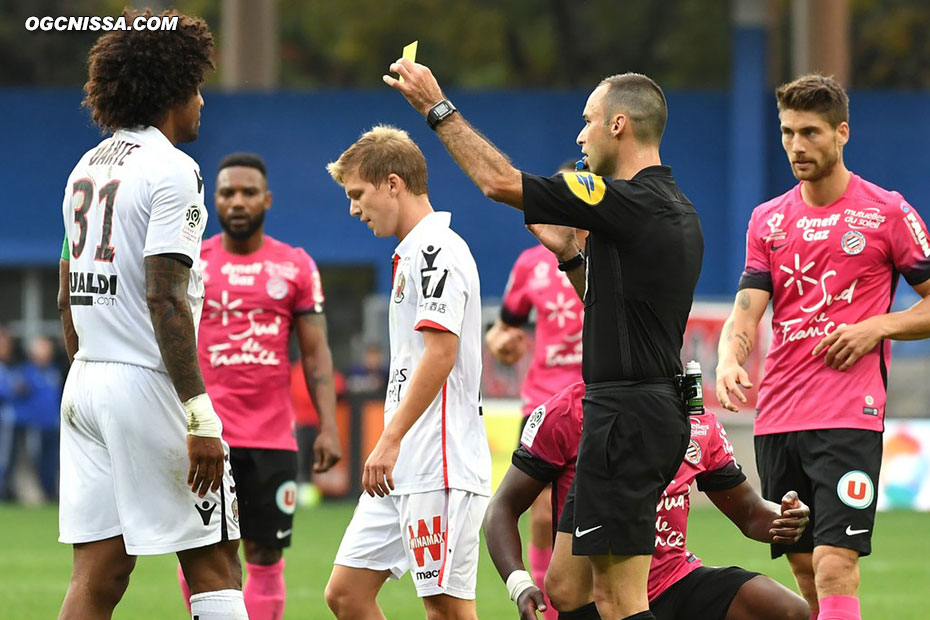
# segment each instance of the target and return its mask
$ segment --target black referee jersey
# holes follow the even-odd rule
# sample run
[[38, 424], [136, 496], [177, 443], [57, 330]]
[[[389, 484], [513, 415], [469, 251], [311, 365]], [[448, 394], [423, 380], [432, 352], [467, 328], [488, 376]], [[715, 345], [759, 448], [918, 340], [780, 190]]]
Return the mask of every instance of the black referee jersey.
[[523, 173], [523, 204], [526, 224], [558, 224], [590, 231], [586, 246], [586, 282], [582, 372], [586, 384], [611, 381], [671, 377], [681, 372], [680, 352], [703, 257], [703, 235], [698, 215], [693, 205], [681, 191], [667, 166], [649, 166], [627, 181], [605, 178], [586, 172], [567, 172], [548, 178]]

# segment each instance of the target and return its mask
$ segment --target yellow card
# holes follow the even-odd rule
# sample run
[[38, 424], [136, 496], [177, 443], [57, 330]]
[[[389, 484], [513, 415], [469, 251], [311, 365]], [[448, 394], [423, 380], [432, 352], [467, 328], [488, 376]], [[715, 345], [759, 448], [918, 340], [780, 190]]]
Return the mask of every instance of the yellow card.
[[[416, 62], [416, 56], [418, 44], [418, 40], [417, 40], [403, 47], [402, 58], [407, 59], [412, 62]], [[404, 81], [403, 77], [399, 75], [399, 81], [402, 82]]]

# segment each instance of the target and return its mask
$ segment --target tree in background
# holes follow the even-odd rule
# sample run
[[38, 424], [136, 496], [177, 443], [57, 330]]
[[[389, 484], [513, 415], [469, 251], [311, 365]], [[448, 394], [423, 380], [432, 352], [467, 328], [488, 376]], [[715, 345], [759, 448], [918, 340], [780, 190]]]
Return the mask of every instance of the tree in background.
[[[575, 88], [589, 85], [607, 75], [628, 70], [646, 73], [668, 88], [726, 88], [730, 79], [731, 6], [723, 0], [378, 0], [277, 0], [281, 60], [279, 86], [286, 89], [341, 88], [381, 88], [380, 76], [406, 43], [418, 38], [421, 52], [443, 84], [460, 88]], [[126, 0], [4, 0], [0, 30], [0, 86], [79, 86], [86, 77], [86, 53], [100, 32], [27, 32], [24, 25], [27, 16], [118, 15]], [[851, 0], [853, 88], [930, 88], [930, 4], [926, 0]], [[203, 16], [220, 38], [221, 0], [152, 1], [134, 5], [175, 6], [183, 12]], [[781, 32], [777, 46], [787, 46], [790, 0], [770, 0]], [[791, 78], [782, 62], [773, 81]], [[209, 83], [219, 82], [215, 73]]]

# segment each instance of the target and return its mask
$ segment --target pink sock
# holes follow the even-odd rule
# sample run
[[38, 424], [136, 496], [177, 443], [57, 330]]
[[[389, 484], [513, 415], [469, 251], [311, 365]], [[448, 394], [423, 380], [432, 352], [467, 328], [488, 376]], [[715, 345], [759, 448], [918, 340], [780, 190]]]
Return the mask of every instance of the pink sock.
[[818, 620], [818, 612], [816, 611], [811, 611], [810, 614], [810, 620]]
[[[530, 544], [528, 550], [528, 554], [532, 577], [536, 585], [541, 589], [543, 589], [544, 578], [551, 560], [552, 553], [552, 549], [543, 549]], [[558, 612], [552, 606], [547, 596], [546, 598], [547, 610], [543, 614], [544, 620], [557, 620]]]
[[858, 597], [853, 596], [833, 595], [819, 599], [819, 611], [818, 620], [861, 620], [860, 603]]
[[271, 565], [246, 564], [248, 575], [243, 590], [243, 595], [250, 620], [280, 620], [283, 615], [286, 596], [284, 574], [285, 562], [283, 558], [278, 562]]
[[190, 603], [191, 591], [183, 573], [182, 567], [179, 562], [177, 569], [177, 575], [184, 603], [189, 613], [191, 612], [191, 607]]

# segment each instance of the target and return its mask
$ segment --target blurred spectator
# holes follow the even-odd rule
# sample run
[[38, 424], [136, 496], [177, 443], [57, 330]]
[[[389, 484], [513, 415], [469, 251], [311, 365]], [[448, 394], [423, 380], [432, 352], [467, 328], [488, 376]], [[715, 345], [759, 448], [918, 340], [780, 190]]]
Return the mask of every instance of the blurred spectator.
[[381, 346], [375, 343], [370, 343], [366, 347], [362, 357], [361, 363], [356, 363], [348, 370], [346, 378], [346, 387], [350, 396], [361, 396], [379, 398], [384, 398], [389, 378], [389, 370], [384, 358], [384, 352]]
[[41, 335], [30, 342], [27, 360], [19, 368], [19, 375], [22, 382], [22, 390], [15, 402], [17, 435], [22, 430], [27, 438], [28, 453], [35, 463], [41, 485], [47, 499], [54, 500], [58, 497], [59, 449], [59, 434], [62, 376], [54, 358], [54, 348], [50, 339]]
[[7, 500], [12, 499], [10, 485], [12, 464], [14, 455], [13, 447], [15, 436], [15, 415], [12, 403], [15, 396], [17, 382], [10, 364], [12, 352], [12, 343], [9, 333], [0, 325], [0, 500]]
[[[299, 359], [291, 362], [290, 379], [290, 391], [295, 413], [295, 430], [298, 447], [297, 494], [297, 504], [303, 506], [314, 505], [319, 502], [321, 496], [319, 491], [311, 481], [311, 471], [314, 459], [313, 448], [319, 429], [319, 421], [318, 414], [306, 386], [302, 364]], [[346, 392], [346, 380], [342, 374], [335, 370], [333, 376], [337, 400], [342, 399]]]

